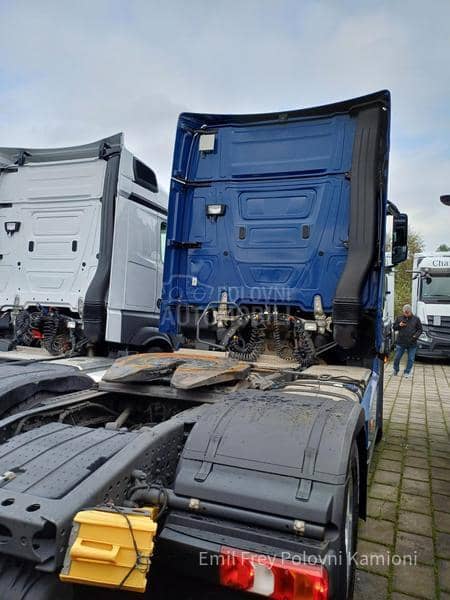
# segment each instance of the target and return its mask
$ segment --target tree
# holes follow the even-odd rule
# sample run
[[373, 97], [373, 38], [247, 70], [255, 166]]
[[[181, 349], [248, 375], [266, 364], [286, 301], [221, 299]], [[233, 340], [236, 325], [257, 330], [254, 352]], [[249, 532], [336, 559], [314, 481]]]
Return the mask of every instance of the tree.
[[396, 315], [401, 313], [403, 305], [411, 302], [412, 280], [412, 275], [411, 271], [413, 267], [413, 258], [414, 254], [424, 251], [424, 242], [422, 236], [411, 228], [410, 227], [408, 235], [408, 259], [395, 267], [395, 311]]
[[449, 246], [446, 244], [440, 244], [436, 250], [438, 252], [449, 252], [450, 250], [450, 246]]

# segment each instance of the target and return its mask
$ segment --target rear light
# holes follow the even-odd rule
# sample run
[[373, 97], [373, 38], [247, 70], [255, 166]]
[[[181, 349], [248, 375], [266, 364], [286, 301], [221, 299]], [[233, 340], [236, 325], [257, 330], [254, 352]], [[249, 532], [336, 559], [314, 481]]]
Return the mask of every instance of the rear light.
[[238, 554], [234, 555], [226, 549], [222, 549], [220, 565], [220, 583], [225, 586], [241, 590], [249, 590], [254, 586], [255, 574], [254, 567], [251, 562], [240, 556]]
[[323, 566], [302, 564], [292, 562], [224, 547], [222, 547], [219, 565], [219, 575], [221, 585], [278, 600], [328, 600], [328, 575], [326, 570]]

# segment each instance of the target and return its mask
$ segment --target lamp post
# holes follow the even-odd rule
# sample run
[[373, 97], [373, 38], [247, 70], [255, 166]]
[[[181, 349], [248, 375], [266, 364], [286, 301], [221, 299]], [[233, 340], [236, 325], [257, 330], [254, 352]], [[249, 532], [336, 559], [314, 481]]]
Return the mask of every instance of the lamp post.
[[448, 195], [441, 195], [440, 198], [441, 203], [447, 206], [450, 206], [450, 194], [446, 194]]

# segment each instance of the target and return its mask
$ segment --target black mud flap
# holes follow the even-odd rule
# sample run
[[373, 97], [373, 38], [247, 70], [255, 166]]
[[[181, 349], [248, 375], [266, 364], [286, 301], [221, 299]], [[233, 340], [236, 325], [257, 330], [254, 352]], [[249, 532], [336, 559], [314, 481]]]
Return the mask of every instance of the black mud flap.
[[92, 379], [73, 367], [42, 362], [13, 364], [4, 363], [0, 365], [0, 419], [21, 405], [26, 409], [30, 399], [47, 395], [58, 395], [90, 389], [94, 384]]
[[297, 395], [282, 393], [246, 393], [245, 397], [241, 394], [229, 395], [223, 402], [211, 406], [193, 428], [183, 451], [174, 488], [175, 494], [252, 510], [256, 507], [262, 512], [325, 525], [333, 520], [336, 500], [335, 490], [345, 485], [348, 461], [353, 440], [364, 427], [364, 412], [359, 404], [349, 400], [334, 401], [311, 395]]
[[[184, 556], [190, 556], [189, 569], [198, 561], [201, 554], [225, 546], [286, 558], [286, 552], [293, 557], [312, 555], [325, 561], [328, 556], [336, 556], [345, 505], [349, 461], [355, 440], [361, 450], [361, 466], [366, 462], [364, 412], [359, 404], [349, 400], [336, 401], [312, 395], [295, 395], [274, 392], [266, 393], [248, 391], [244, 394], [230, 394], [222, 402], [208, 407], [191, 431], [180, 460], [174, 487], [175, 497], [188, 499], [187, 509], [171, 511], [160, 534], [159, 543], [169, 557], [178, 548]], [[364, 466], [361, 470], [360, 486], [366, 486]], [[207, 576], [207, 570], [199, 569], [198, 577]]]

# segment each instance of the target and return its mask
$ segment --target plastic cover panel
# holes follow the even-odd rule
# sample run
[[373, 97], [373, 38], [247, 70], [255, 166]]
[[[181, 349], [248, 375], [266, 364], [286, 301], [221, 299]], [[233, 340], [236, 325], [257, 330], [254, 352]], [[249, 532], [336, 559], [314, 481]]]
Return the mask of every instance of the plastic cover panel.
[[14, 438], [2, 445], [0, 452], [0, 469], [2, 473], [14, 468], [17, 474], [15, 478], [3, 487], [12, 493], [26, 493], [43, 498], [52, 499], [62, 498], [86, 478], [91, 475], [110, 458], [122, 449], [138, 435], [102, 429], [95, 429], [52, 423]]
[[[305, 393], [294, 396], [277, 392], [256, 392], [248, 391], [244, 394], [229, 394], [226, 400], [209, 406], [192, 430], [182, 453], [174, 488], [176, 494], [286, 517], [301, 518], [315, 522], [327, 522], [331, 505], [329, 490], [325, 493], [326, 485], [332, 484], [335, 489], [345, 484], [348, 457], [354, 431], [364, 427], [364, 414], [358, 403], [347, 400], [335, 401]], [[314, 482], [307, 494], [303, 493], [302, 482]]]
[[129, 482], [130, 473], [135, 469], [141, 469], [147, 472], [151, 481], [158, 473], [164, 484], [174, 473], [184, 432], [184, 421], [180, 418], [158, 424], [151, 431], [121, 432], [55, 423], [44, 425], [28, 432], [22, 433], [0, 447], [0, 466], [4, 471], [13, 469], [16, 474], [15, 479], [8, 481], [0, 489], [0, 517], [3, 528], [2, 533], [9, 531], [12, 535], [1, 535], [2, 553], [41, 564], [39, 568], [46, 572], [59, 571], [67, 548], [73, 517], [82, 507], [90, 507], [109, 502], [121, 505]]

